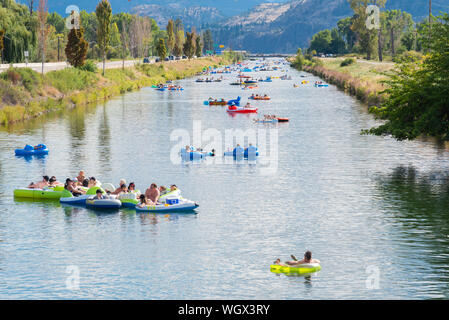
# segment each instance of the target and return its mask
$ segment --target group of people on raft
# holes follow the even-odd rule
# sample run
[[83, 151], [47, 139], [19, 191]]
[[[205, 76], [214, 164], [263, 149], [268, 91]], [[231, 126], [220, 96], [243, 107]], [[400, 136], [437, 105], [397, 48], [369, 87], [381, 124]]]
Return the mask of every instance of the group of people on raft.
[[41, 181], [35, 182], [37, 183], [31, 182], [28, 186], [28, 188], [33, 189], [42, 189], [46, 187], [53, 187], [62, 186], [63, 184], [57, 181], [56, 177], [52, 175], [51, 179], [49, 176], [45, 175]]
[[262, 95], [256, 94], [252, 94], [250, 98], [253, 99], [267, 99], [270, 97], [266, 94]]
[[[105, 195], [101, 189], [97, 190], [94, 199], [106, 199], [111, 195], [117, 196], [121, 194], [136, 193], [139, 199], [139, 206], [153, 205], [157, 204], [160, 196], [173, 191], [178, 190], [177, 186], [173, 184], [168, 188], [162, 185], [158, 187], [156, 183], [152, 183], [146, 190], [145, 193], [141, 193], [136, 187], [134, 182], [127, 184], [125, 179], [121, 179], [119, 183], [119, 187], [114, 190], [105, 189], [106, 193]], [[43, 180], [36, 183], [33, 182], [27, 187], [33, 189], [42, 189], [48, 187], [64, 186], [64, 189], [69, 191], [75, 196], [85, 195], [88, 189], [95, 187], [99, 187], [102, 185], [94, 177], [86, 178], [84, 171], [80, 171], [78, 175], [75, 179], [67, 178], [64, 184], [58, 182], [55, 176], [50, 177], [48, 176], [43, 176]]]
[[205, 154], [208, 154], [213, 157], [214, 155], [215, 157], [215, 149], [212, 149], [210, 153], [208, 153], [202, 148], [196, 148], [192, 146], [188, 146], [188, 144], [185, 148], [185, 152], [188, 153], [193, 152], [197, 152]]
[[174, 85], [170, 84], [167, 86], [166, 84], [160, 83], [155, 87], [158, 89], [162, 89], [167, 88], [169, 90], [180, 90], [184, 89], [182, 87], [178, 85]]
[[[275, 115], [270, 115], [266, 114], [265, 116], [264, 114], [264, 118], [263, 120], [265, 121], [276, 120], [279, 118]], [[258, 119], [254, 119], [254, 121], [261, 121]]]

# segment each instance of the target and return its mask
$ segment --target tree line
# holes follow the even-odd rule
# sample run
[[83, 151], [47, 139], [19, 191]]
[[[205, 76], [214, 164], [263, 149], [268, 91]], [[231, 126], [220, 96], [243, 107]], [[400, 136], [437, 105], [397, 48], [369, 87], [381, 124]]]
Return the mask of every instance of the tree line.
[[[392, 58], [407, 51], [417, 51], [419, 52], [423, 50], [423, 29], [428, 25], [428, 21], [415, 22], [410, 14], [404, 11], [398, 10], [382, 10], [385, 6], [387, 0], [348, 0], [350, 5], [354, 12], [353, 16], [339, 20], [335, 28], [323, 30], [317, 33], [312, 37], [308, 51], [309, 53], [332, 54], [338, 54], [357, 53], [364, 54], [368, 60], [376, 58], [382, 61], [385, 55], [391, 56]], [[379, 7], [380, 11], [378, 22], [375, 18], [374, 12], [367, 12], [368, 5], [375, 5]], [[376, 23], [376, 27], [369, 29], [366, 24], [373, 24]]]
[[[171, 21], [167, 26], [167, 30], [161, 30], [153, 18], [124, 13], [112, 14], [111, 6], [108, 0], [102, 0], [98, 4], [95, 12], [89, 13], [85, 11], [73, 12], [68, 19], [55, 12], [48, 13], [48, 0], [28, 0], [26, 5], [19, 4], [14, 0], [0, 0], [0, 48], [2, 61], [6, 63], [24, 62], [27, 58], [28, 62], [39, 61], [63, 61], [68, 60], [72, 65], [79, 66], [83, 65], [86, 59], [97, 59], [101, 60], [112, 59], [139, 58], [149, 56], [159, 55], [162, 41], [168, 50], [169, 54], [179, 55], [184, 54], [190, 57], [194, 55], [201, 56], [203, 50], [210, 50], [213, 46], [212, 36], [209, 29], [200, 34], [193, 30], [186, 33], [181, 20]], [[27, 50], [29, 57], [24, 57]]]
[[192, 27], [190, 32], [185, 32], [182, 21], [179, 19], [174, 20], [170, 19], [167, 24], [166, 29], [166, 38], [160, 38], [156, 47], [157, 53], [161, 60], [163, 60], [169, 55], [177, 56], [186, 55], [189, 59], [194, 56], [201, 57], [204, 49], [207, 52], [212, 51], [213, 45], [212, 35], [210, 30], [205, 31], [201, 34], [197, 33], [195, 27]]

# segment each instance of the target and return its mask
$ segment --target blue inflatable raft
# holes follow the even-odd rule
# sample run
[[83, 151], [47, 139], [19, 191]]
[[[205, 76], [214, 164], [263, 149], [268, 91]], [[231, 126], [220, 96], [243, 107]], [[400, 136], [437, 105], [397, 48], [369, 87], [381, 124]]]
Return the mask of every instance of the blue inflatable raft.
[[49, 150], [46, 145], [42, 144], [40, 144], [36, 146], [27, 145], [22, 149], [16, 149], [15, 151], [15, 155], [20, 156], [24, 156], [41, 155], [45, 155], [49, 153]]

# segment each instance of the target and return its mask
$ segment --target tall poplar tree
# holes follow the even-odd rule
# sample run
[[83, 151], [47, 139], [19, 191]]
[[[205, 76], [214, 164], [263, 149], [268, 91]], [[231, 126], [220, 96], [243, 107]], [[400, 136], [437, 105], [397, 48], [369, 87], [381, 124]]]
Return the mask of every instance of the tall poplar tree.
[[110, 33], [112, 14], [112, 10], [110, 4], [108, 0], [103, 0], [96, 6], [96, 15], [98, 22], [97, 35], [98, 45], [100, 49], [102, 55], [103, 63], [103, 70], [102, 74], [105, 75], [105, 68], [106, 52], [109, 44], [110, 38]]
[[175, 37], [174, 26], [174, 22], [171, 18], [168, 22], [166, 29], [167, 35], [168, 36], [167, 43], [167, 48], [169, 53], [172, 54], [173, 54], [173, 52], [175, 44]]

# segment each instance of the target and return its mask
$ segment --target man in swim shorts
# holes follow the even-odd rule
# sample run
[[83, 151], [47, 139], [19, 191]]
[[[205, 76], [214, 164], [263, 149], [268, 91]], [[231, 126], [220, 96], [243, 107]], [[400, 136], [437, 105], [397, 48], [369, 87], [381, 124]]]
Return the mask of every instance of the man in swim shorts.
[[285, 264], [282, 264], [279, 258], [273, 263], [275, 264], [285, 266], [297, 267], [303, 264], [320, 263], [320, 261], [316, 259], [312, 259], [312, 252], [310, 251], [306, 251], [302, 260], [298, 261], [294, 255], [291, 255], [293, 261], [286, 261]]

